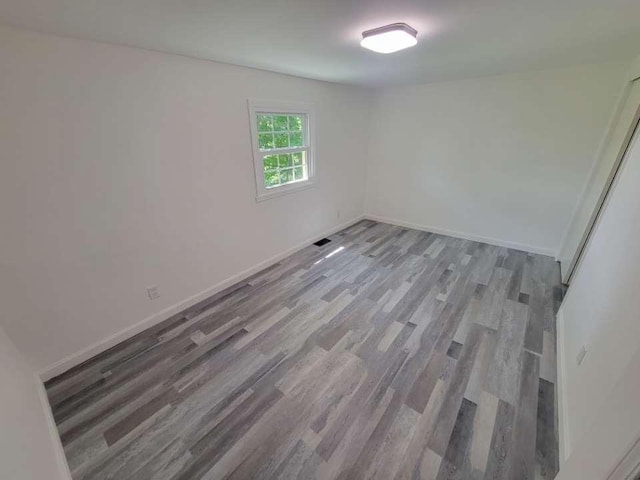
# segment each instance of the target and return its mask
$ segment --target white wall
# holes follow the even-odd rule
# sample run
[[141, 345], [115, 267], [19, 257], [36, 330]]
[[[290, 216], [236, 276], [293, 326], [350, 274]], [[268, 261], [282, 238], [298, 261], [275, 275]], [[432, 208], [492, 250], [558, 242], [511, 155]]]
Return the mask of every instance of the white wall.
[[591, 219], [619, 155], [625, 139], [636, 116], [640, 94], [640, 80], [635, 80], [640, 77], [640, 56], [631, 64], [620, 90], [620, 94], [615, 113], [610, 120], [607, 134], [603, 139], [603, 143], [591, 167], [589, 176], [566, 231], [558, 255], [558, 259], [561, 263], [563, 280], [567, 283], [571, 272], [572, 261], [580, 246], [585, 231], [589, 226]]
[[[0, 28], [0, 105], [0, 144], [2, 160], [0, 167], [0, 298], [8, 334], [39, 371], [52, 365], [86, 349], [146, 319], [163, 317], [162, 311], [363, 213], [364, 164], [367, 154], [370, 91], [183, 57]], [[247, 102], [248, 98], [311, 102], [316, 105], [318, 180], [315, 188], [256, 204]], [[162, 298], [152, 302], [147, 298], [145, 287], [158, 284]]]
[[44, 389], [34, 373], [12, 344], [4, 331], [0, 327], [0, 383], [1, 387], [0, 402], [0, 478], [10, 480], [58, 480], [71, 479], [49, 408], [45, 401]]
[[[637, 467], [639, 450], [637, 443], [640, 431], [640, 416], [637, 409], [640, 404], [640, 383], [637, 376], [640, 371], [640, 351], [638, 351], [626, 367], [620, 371], [619, 379], [588, 427], [588, 433], [579, 439], [571, 456], [561, 466], [560, 471], [555, 480], [630, 480], [632, 471]], [[636, 448], [627, 461], [621, 462], [635, 444]], [[609, 476], [615, 470], [616, 476]]]
[[[562, 331], [562, 341], [558, 346], [564, 360], [561, 375], [564, 419], [563, 424], [565, 450], [568, 455], [590, 436], [588, 432], [594, 421], [609, 410], [606, 400], [634, 355], [640, 353], [640, 323], [638, 319], [637, 297], [640, 290], [640, 197], [640, 141], [637, 133], [630, 152], [624, 160], [622, 168], [567, 293], [561, 308], [561, 321], [558, 326]], [[586, 345], [587, 353], [581, 365], [577, 364], [576, 357], [582, 345]], [[634, 380], [638, 384], [638, 370]]]
[[390, 89], [380, 92], [373, 112], [372, 139], [368, 176], [366, 207], [367, 213], [429, 228], [550, 254], [556, 254], [615, 105], [628, 64], [602, 64], [522, 74]]

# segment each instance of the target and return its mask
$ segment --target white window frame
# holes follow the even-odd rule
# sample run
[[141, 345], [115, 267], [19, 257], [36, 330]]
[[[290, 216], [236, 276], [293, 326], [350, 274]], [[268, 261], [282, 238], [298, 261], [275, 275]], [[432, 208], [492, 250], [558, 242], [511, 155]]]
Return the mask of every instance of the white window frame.
[[[256, 187], [256, 201], [259, 202], [309, 188], [315, 184], [316, 172], [316, 158], [314, 146], [315, 137], [314, 124], [314, 109], [311, 104], [256, 100], [248, 100], [248, 105], [250, 120], [252, 145]], [[279, 148], [267, 151], [260, 151], [258, 143], [258, 134], [257, 117], [261, 114], [276, 114], [303, 115], [303, 137], [308, 140], [306, 145], [302, 147]], [[305, 152], [308, 179], [269, 188], [265, 188], [264, 169], [263, 160], [265, 156], [276, 154], [297, 153], [295, 152]]]

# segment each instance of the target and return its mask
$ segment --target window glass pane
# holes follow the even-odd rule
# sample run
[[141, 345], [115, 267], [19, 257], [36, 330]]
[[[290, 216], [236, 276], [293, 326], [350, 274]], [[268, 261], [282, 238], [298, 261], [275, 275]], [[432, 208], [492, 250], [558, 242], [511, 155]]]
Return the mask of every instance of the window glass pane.
[[283, 115], [277, 115], [273, 117], [274, 131], [283, 132], [288, 131], [288, 117]]
[[258, 115], [258, 131], [263, 132], [269, 132], [273, 131], [273, 117], [270, 115]]
[[292, 153], [293, 165], [303, 165], [304, 161], [303, 160], [303, 152]]
[[289, 116], [289, 131], [301, 131], [302, 129], [302, 116]]
[[293, 169], [292, 168], [288, 168], [286, 169], [281, 169], [280, 172], [280, 183], [283, 183], [281, 184], [292, 182], [294, 179], [293, 173]]
[[268, 188], [276, 186], [280, 184], [279, 174], [277, 169], [273, 171], [265, 172], [264, 178], [265, 180], [265, 187]]
[[273, 134], [270, 133], [266, 134], [262, 133], [258, 135], [259, 139], [259, 149], [262, 150], [270, 149], [274, 148], [274, 138]]
[[268, 155], [270, 156], [265, 156], [263, 161], [264, 167], [265, 170], [270, 169], [274, 169], [278, 168], [278, 157], [275, 155]]
[[292, 154], [284, 154], [278, 156], [279, 160], [279, 166], [280, 168], [291, 167], [292, 165]]
[[301, 165], [300, 167], [296, 167], [294, 168], [294, 172], [295, 180], [300, 180], [304, 179], [304, 169]]
[[291, 148], [292, 147], [299, 147], [303, 146], [303, 143], [302, 132], [295, 132], [289, 134], [289, 139]]
[[288, 134], [284, 133], [279, 133], [281, 134], [275, 134], [274, 137], [275, 141], [274, 142], [275, 148], [285, 148], [289, 147], [289, 139]]

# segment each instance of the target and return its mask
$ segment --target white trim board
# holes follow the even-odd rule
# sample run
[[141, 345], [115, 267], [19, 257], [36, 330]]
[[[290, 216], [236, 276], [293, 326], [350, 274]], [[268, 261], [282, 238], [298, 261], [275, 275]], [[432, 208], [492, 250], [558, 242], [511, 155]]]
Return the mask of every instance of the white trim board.
[[609, 117], [605, 131], [600, 140], [596, 151], [592, 159], [588, 174], [582, 186], [581, 192], [577, 198], [570, 217], [566, 225], [560, 244], [557, 255], [558, 260], [565, 248], [566, 244], [572, 225], [573, 221], [585, 200], [589, 187], [596, 173], [601, 160], [604, 155], [606, 146], [610, 139], [617, 122], [623, 111], [631, 88], [631, 82], [626, 80], [619, 93], [613, 110]]
[[360, 215], [348, 221], [324, 231], [286, 250], [263, 261], [252, 267], [230, 277], [207, 289], [158, 312], [144, 319], [137, 323], [64, 358], [40, 371], [39, 376], [42, 381], [46, 381], [57, 376], [145, 330], [198, 303], [268, 267], [322, 238], [333, 234], [351, 226], [364, 219], [365, 215]]
[[440, 234], [472, 241], [480, 242], [502, 247], [520, 250], [532, 253], [550, 256], [556, 258], [557, 251], [552, 249], [538, 247], [487, 237], [456, 231], [441, 228], [432, 226], [428, 226], [372, 214], [364, 214], [366, 219], [413, 229]]
[[65, 453], [61, 441], [59, 432], [55, 422], [44, 384], [39, 377], [39, 376], [33, 373], [34, 380], [37, 384], [39, 401], [40, 401], [47, 425], [58, 468], [60, 474], [58, 478], [71, 480], [72, 476], [67, 462]]
[[565, 331], [562, 308], [560, 308], [556, 315], [556, 320], [557, 340], [556, 344], [557, 354], [557, 380], [556, 384], [557, 394], [558, 425], [559, 445], [559, 456], [560, 468], [562, 468], [563, 463], [567, 460], [571, 452], [568, 412], [566, 393], [566, 353], [564, 348], [565, 340]]

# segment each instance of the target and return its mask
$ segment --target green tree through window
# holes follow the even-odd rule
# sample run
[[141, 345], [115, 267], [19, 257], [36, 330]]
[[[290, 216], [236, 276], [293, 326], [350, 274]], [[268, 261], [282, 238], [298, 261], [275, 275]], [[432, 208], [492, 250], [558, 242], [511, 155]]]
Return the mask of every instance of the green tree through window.
[[305, 151], [276, 153], [280, 150], [287, 150], [306, 147], [305, 142], [305, 135], [303, 130], [304, 122], [303, 115], [257, 114], [258, 146], [260, 151], [268, 154], [263, 157], [264, 181], [264, 187], [271, 188], [308, 179], [308, 171]]

